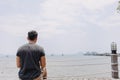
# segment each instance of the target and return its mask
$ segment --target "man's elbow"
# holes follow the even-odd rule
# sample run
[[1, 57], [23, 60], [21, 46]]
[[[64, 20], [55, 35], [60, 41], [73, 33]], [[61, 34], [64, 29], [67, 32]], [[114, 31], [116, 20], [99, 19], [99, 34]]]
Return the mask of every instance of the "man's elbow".
[[19, 65], [17, 65], [17, 68], [21, 68], [21, 66]]

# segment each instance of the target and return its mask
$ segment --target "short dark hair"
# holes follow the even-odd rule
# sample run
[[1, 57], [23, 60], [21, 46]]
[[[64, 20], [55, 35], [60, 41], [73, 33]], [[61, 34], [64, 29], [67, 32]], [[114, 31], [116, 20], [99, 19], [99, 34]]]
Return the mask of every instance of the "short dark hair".
[[28, 32], [28, 39], [31, 40], [35, 40], [37, 38], [38, 34], [35, 30], [32, 30]]

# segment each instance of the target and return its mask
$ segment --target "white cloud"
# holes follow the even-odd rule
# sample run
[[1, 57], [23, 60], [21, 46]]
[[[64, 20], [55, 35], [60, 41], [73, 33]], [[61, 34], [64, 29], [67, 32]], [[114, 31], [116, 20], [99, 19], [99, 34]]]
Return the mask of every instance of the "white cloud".
[[4, 5], [7, 4], [12, 4], [16, 2], [16, 0], [0, 0], [0, 4]]
[[[88, 17], [83, 17], [87, 14], [84, 13], [84, 11], [83, 7], [85, 7], [91, 10], [92, 8], [92, 10], [97, 9], [101, 9], [101, 7], [103, 7], [112, 3], [116, 1], [112, 0], [106, 0], [108, 1], [100, 0], [95, 1], [97, 0], [47, 0], [40, 5], [40, 10], [42, 11], [40, 15], [32, 16], [34, 15], [17, 15], [9, 17], [1, 17], [1, 24], [5, 30], [6, 30], [5, 26], [10, 28], [9, 31], [12, 31], [12, 29], [15, 29], [15, 32], [25, 31], [27, 26], [27, 30], [32, 29], [34, 29], [29, 27], [33, 26], [31, 27], [35, 26], [50, 27], [54, 28], [52, 27], [68, 26], [76, 24], [78, 24], [85, 25], [79, 21], [78, 22], [78, 17], [81, 18], [81, 17], [86, 18]], [[95, 15], [94, 18], [89, 21], [95, 22], [94, 21]], [[24, 26], [24, 31], [23, 29]]]
[[108, 5], [112, 4], [117, 1], [113, 0], [80, 0], [85, 7], [91, 10], [101, 9]]
[[45, 21], [38, 18], [36, 17], [38, 16], [30, 16], [32, 17], [28, 16], [20, 15], [18, 17], [18, 15], [16, 16], [1, 16], [0, 23], [0, 29], [1, 27], [0, 31], [3, 31], [9, 34], [11, 34], [15, 36], [25, 36], [28, 31], [31, 30], [38, 30], [36, 31], [40, 32], [41, 36], [44, 38], [49, 38], [56, 35], [65, 33], [65, 32], [64, 30], [60, 30], [56, 28], [59, 26], [59, 23], [58, 23], [54, 21], [47, 21], [47, 20]]
[[[27, 14], [23, 12], [19, 13], [15, 13], [15, 15], [8, 15], [10, 14], [4, 16], [0, 16], [0, 31], [2, 31], [6, 33], [11, 34], [15, 37], [18, 36], [25, 36], [28, 31], [32, 29], [34, 29], [38, 31], [42, 40], [49, 40], [47, 44], [45, 42], [45, 44], [49, 49], [50, 51], [51, 49], [51, 48], [52, 42], [54, 43], [53, 46], [57, 47], [56, 53], [60, 51], [61, 47], [64, 51], [69, 52], [70, 52], [70, 49], [78, 51], [79, 49], [83, 49], [84, 50], [89, 49], [96, 50], [97, 47], [103, 46], [100, 41], [103, 36], [103, 44], [109, 43], [106, 37], [106, 36], [110, 36], [112, 35], [108, 35], [110, 32], [114, 32], [116, 31], [115, 27], [113, 30], [113, 27], [118, 26], [120, 25], [119, 22], [120, 20], [119, 15], [113, 15], [109, 14], [109, 10], [106, 9], [106, 6], [112, 5], [117, 1], [113, 0], [68, 0], [46, 0], [41, 3], [37, 10], [40, 10], [40, 14], [39, 12], [35, 14]], [[75, 46], [74, 48], [70, 45], [74, 45]], [[107, 35], [106, 32], [105, 33], [104, 30], [108, 33]], [[91, 43], [92, 45], [93, 47], [91, 47]], [[107, 14], [107, 17], [103, 17], [106, 16]], [[51, 44], [51, 45], [46, 45], [49, 44]], [[11, 5], [13, 4], [11, 3], [10, 3]], [[30, 12], [30, 11], [31, 10], [27, 11]], [[118, 30], [117, 33], [119, 33]], [[112, 37], [108, 38], [111, 39], [111, 38]], [[95, 49], [94, 46], [95, 46], [96, 46]], [[104, 32], [99, 32], [102, 31]], [[92, 41], [95, 40], [94, 42]]]
[[99, 26], [102, 26], [100, 27], [106, 30], [110, 30], [111, 29], [112, 30], [114, 28], [119, 28], [120, 24], [119, 20], [120, 22], [120, 14], [116, 13], [114, 13], [114, 14], [104, 19], [99, 22], [98, 23]]

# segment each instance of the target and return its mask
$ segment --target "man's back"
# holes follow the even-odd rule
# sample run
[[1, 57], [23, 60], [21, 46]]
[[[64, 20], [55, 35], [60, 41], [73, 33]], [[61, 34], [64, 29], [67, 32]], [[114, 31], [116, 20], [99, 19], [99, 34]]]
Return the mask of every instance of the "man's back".
[[29, 43], [24, 45], [18, 49], [17, 55], [20, 59], [20, 63], [21, 65], [19, 73], [19, 77], [23, 80], [31, 80], [35, 78], [40, 76], [41, 72], [40, 65], [40, 58], [43, 56], [45, 56], [44, 50], [39, 46], [35, 44]]

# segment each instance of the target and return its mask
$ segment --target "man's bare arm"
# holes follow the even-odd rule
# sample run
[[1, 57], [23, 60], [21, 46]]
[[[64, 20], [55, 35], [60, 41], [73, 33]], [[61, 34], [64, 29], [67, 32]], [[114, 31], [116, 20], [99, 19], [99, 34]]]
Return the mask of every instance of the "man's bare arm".
[[45, 56], [42, 56], [40, 60], [41, 66], [42, 68], [46, 67], [46, 60]]
[[16, 59], [16, 64], [19, 69], [21, 67], [20, 62], [20, 57], [17, 56]]
[[47, 74], [46, 65], [46, 60], [45, 56], [42, 56], [40, 60], [41, 66], [43, 72], [42, 75], [43, 73], [43, 78], [46, 79], [47, 78]]

